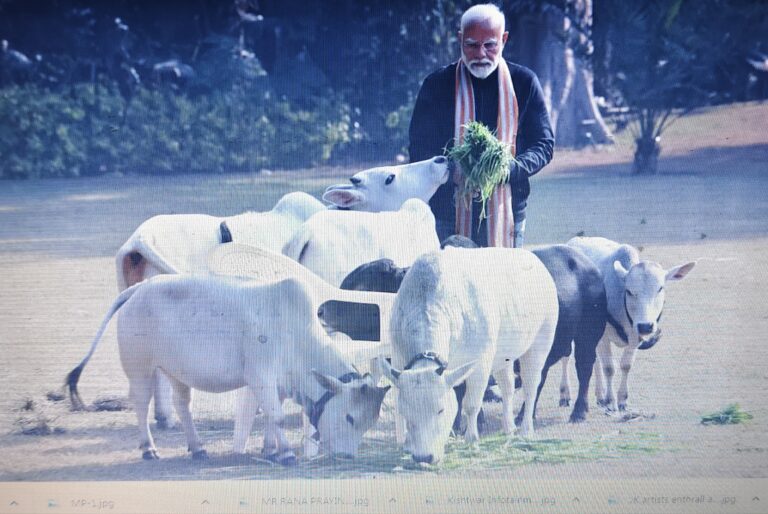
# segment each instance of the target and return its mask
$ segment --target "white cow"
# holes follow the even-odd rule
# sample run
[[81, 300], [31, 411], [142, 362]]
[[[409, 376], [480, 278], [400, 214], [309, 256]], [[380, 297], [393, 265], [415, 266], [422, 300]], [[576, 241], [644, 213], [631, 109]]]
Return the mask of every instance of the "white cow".
[[325, 210], [325, 206], [319, 200], [304, 192], [293, 192], [283, 196], [271, 210], [266, 212], [248, 212], [228, 217], [218, 217], [202, 214], [157, 215], [143, 222], [117, 252], [116, 259], [117, 278], [120, 291], [146, 278], [163, 273], [207, 273], [206, 261], [209, 251], [222, 242], [222, 223], [225, 223], [224, 234], [228, 230], [234, 241], [264, 248], [279, 252], [301, 224], [318, 211]]
[[558, 297], [552, 277], [539, 259], [528, 250], [497, 248], [470, 249], [450, 248], [427, 254], [418, 259], [405, 276], [395, 301], [390, 326], [392, 341], [392, 365], [381, 359], [383, 370], [399, 392], [398, 409], [407, 423], [406, 448], [417, 462], [437, 463], [441, 458], [457, 411], [457, 400], [452, 388], [466, 379], [467, 387], [463, 402], [463, 411], [467, 418], [466, 440], [478, 440], [477, 418], [490, 373], [495, 377], [501, 389], [503, 400], [503, 427], [508, 434], [514, 430], [512, 403], [514, 384], [513, 362], [519, 358], [522, 386], [525, 396], [525, 409], [519, 435], [528, 436], [533, 434], [533, 409], [543, 366], [552, 345], [558, 318]]
[[[664, 304], [667, 283], [683, 279], [695, 266], [695, 261], [665, 269], [656, 262], [640, 259], [638, 250], [628, 244], [621, 244], [602, 237], [578, 237], [570, 240], [567, 244], [580, 250], [595, 264], [602, 273], [606, 291], [609, 322], [597, 348], [599, 362], [595, 362], [595, 388], [598, 404], [615, 411], [617, 403], [612, 384], [615, 369], [611, 348], [611, 342], [623, 350], [620, 362], [622, 377], [618, 392], [618, 410], [623, 411], [627, 409], [628, 389], [628, 376], [637, 350], [650, 349], [661, 337], [660, 321]], [[566, 358], [563, 367], [567, 366]]]
[[316, 426], [321, 442], [330, 453], [354, 455], [363, 435], [377, 420], [381, 403], [387, 388], [377, 388], [369, 374], [361, 377], [331, 342], [316, 316], [316, 304], [304, 282], [294, 279], [263, 285], [237, 278], [184, 275], [163, 275], [134, 285], [120, 294], [107, 314], [85, 358], [68, 378], [72, 402], [82, 404], [76, 389], [77, 379], [94, 351], [112, 316], [119, 310], [118, 341], [121, 362], [128, 379], [137, 414], [141, 448], [144, 459], [157, 459], [157, 454], [147, 420], [155, 372], [161, 368], [173, 385], [176, 408], [184, 429], [190, 451], [194, 458], [206, 458], [189, 410], [191, 388], [217, 393], [247, 387], [267, 418], [264, 447], [267, 457], [283, 463], [295, 463], [295, 457], [280, 427], [284, 419], [282, 404], [284, 398], [291, 397], [299, 403]]
[[452, 166], [446, 157], [438, 156], [430, 159], [404, 165], [373, 168], [356, 173], [350, 179], [351, 184], [339, 184], [328, 187], [323, 196], [323, 200], [333, 204], [338, 208], [373, 212], [398, 210], [405, 201], [412, 198], [418, 198], [427, 203], [439, 187], [447, 182]]
[[390, 258], [398, 267], [408, 267], [423, 253], [439, 249], [440, 245], [435, 227], [435, 219], [428, 205], [419, 199], [409, 199], [396, 212], [357, 212], [338, 210], [328, 210], [317, 213], [300, 227], [283, 249], [283, 254], [300, 263], [337, 288], [348, 274], [362, 264], [383, 258]]
[[[147, 278], [160, 274], [193, 273], [208, 273], [207, 258], [211, 250], [230, 238], [234, 241], [279, 252], [300, 225], [315, 213], [326, 209], [322, 202], [304, 192], [292, 192], [283, 196], [269, 212], [248, 212], [228, 217], [218, 217], [202, 214], [157, 215], [143, 222], [117, 252], [116, 263], [118, 287], [120, 291]], [[173, 420], [171, 405], [171, 386], [159, 373], [155, 390], [155, 417], [160, 428], [166, 428]]]

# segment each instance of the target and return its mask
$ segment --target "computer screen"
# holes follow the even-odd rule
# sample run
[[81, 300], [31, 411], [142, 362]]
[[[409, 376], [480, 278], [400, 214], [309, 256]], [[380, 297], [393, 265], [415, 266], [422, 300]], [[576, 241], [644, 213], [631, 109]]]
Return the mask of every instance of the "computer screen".
[[[765, 512], [768, 445], [764, 335], [767, 244], [768, 80], [765, 4], [727, 2], [714, 26], [712, 7], [631, 2], [622, 9], [596, 2], [501, 3], [472, 10], [470, 2], [162, 2], [22, 2], [0, 0], [0, 37], [3, 41], [0, 81], [0, 410], [0, 513], [31, 512]], [[491, 126], [479, 151], [463, 138], [473, 120]], [[488, 189], [467, 180], [487, 168], [504, 171]]]

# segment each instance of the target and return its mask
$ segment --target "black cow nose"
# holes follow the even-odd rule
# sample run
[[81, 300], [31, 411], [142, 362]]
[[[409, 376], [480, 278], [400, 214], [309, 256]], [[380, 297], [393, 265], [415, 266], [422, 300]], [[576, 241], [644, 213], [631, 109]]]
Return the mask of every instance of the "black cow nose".
[[445, 163], [447, 161], [446, 157], [442, 156], [438, 156], [433, 159], [433, 161], [434, 163], [439, 164]]
[[653, 331], [653, 323], [639, 323], [638, 326], [638, 332], [643, 335], [651, 334]]
[[414, 455], [412, 456], [415, 462], [420, 463], [422, 463], [431, 464], [433, 460], [433, 455], [431, 454], [426, 456], [422, 456]]

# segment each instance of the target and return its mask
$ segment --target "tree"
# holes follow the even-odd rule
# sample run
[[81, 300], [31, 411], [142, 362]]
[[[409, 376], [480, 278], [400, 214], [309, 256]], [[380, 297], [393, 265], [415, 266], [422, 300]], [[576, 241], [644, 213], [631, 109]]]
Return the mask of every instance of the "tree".
[[637, 174], [656, 174], [662, 134], [676, 119], [703, 105], [734, 100], [742, 82], [746, 84], [748, 70], [746, 57], [752, 45], [766, 37], [759, 27], [765, 28], [768, 6], [764, 3], [739, 0], [718, 0], [710, 2], [686, 2], [682, 0], [626, 0], [620, 3], [608, 1], [598, 3], [603, 24], [597, 37], [600, 68], [605, 71], [599, 78], [602, 88], [610, 97], [611, 103], [627, 107], [629, 126], [636, 143], [633, 172]]
[[542, 3], [512, 1], [507, 10], [510, 35], [509, 52], [514, 60], [533, 69], [540, 79], [548, 105], [558, 145], [573, 146], [608, 143], [613, 140], [598, 108], [593, 89], [593, 75], [591, 66], [592, 50], [592, 0], [552, 0]]

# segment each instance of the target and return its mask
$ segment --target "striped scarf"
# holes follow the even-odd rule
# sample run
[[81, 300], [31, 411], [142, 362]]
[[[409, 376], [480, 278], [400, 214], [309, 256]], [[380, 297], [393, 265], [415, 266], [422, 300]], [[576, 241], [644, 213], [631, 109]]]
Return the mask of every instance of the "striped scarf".
[[[488, 246], [513, 247], [514, 237], [514, 222], [512, 210], [512, 192], [509, 182], [496, 187], [488, 200], [486, 210], [487, 214]], [[499, 58], [498, 71], [499, 93], [499, 102], [497, 126], [497, 138], [508, 145], [513, 156], [517, 153], [515, 148], [518, 122], [518, 106], [508, 66], [503, 58]], [[455, 141], [458, 145], [463, 139], [465, 125], [475, 119], [475, 104], [470, 72], [460, 59], [456, 65], [455, 96]], [[456, 233], [471, 238], [473, 201], [469, 193], [463, 198], [455, 198], [456, 220]], [[458, 169], [453, 178], [457, 185], [462, 185], [464, 178]], [[455, 195], [460, 194], [460, 187]]]

